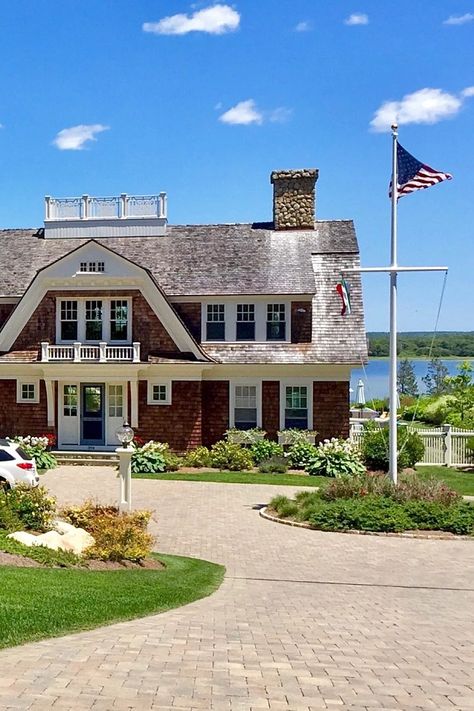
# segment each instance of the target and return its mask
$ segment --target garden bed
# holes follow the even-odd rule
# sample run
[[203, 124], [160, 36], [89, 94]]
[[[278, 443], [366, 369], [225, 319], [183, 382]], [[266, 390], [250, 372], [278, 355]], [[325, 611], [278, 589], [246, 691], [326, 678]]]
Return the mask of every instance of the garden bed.
[[474, 537], [474, 505], [464, 502], [459, 494], [435, 479], [425, 480], [413, 474], [401, 477], [399, 484], [395, 485], [384, 475], [365, 474], [357, 476], [336, 478], [325, 487], [315, 492], [301, 491], [291, 500], [284, 496], [277, 496], [269, 504], [269, 514], [290, 522], [301, 523], [311, 528], [326, 531], [357, 531], [391, 533], [422, 531], [432, 536], [437, 532]]

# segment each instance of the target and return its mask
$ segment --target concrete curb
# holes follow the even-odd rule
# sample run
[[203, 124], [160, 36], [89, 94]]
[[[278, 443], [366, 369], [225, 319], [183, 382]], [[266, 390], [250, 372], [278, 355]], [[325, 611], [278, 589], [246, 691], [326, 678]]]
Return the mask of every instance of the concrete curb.
[[259, 515], [263, 518], [267, 520], [285, 525], [317, 531], [324, 533], [337, 533], [359, 535], [416, 539], [427, 539], [449, 541], [457, 540], [474, 541], [474, 536], [458, 535], [454, 534], [428, 533], [422, 531], [416, 532], [377, 532], [357, 530], [331, 531], [324, 531], [317, 529], [306, 523], [279, 518], [267, 513], [267, 506], [259, 510]]

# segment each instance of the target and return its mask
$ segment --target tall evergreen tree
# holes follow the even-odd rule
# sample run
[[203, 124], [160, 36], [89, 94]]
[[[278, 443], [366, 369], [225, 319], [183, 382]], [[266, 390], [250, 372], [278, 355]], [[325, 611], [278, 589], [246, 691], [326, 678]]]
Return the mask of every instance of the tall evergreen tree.
[[450, 389], [450, 386], [446, 379], [449, 373], [448, 369], [440, 359], [439, 357], [432, 357], [428, 366], [427, 375], [421, 378], [424, 384], [428, 395], [441, 395], [449, 393]]
[[399, 364], [397, 381], [398, 383], [398, 390], [399, 394], [414, 396], [418, 396], [418, 387], [412, 363], [407, 359], [402, 359]]

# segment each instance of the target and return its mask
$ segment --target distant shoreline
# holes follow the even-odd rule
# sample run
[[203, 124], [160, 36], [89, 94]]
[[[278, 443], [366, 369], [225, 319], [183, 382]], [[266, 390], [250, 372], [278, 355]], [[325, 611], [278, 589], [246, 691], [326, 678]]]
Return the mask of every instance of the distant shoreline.
[[[471, 356], [440, 356], [438, 360], [444, 361], [455, 360], [463, 362], [464, 360], [469, 362], [474, 361], [474, 355]], [[408, 356], [401, 354], [397, 355], [398, 360], [402, 359], [413, 360], [423, 360], [428, 361], [431, 359], [427, 356]], [[368, 356], [368, 360], [389, 361], [389, 356]]]

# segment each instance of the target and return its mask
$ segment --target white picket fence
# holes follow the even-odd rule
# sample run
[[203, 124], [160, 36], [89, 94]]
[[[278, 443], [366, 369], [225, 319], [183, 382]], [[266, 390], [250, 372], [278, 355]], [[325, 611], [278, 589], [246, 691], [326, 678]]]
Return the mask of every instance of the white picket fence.
[[[423, 429], [413, 428], [408, 426], [408, 430], [419, 434], [425, 446], [424, 458], [417, 464], [422, 465], [431, 465], [461, 467], [474, 467], [474, 457], [468, 450], [466, 445], [468, 439], [474, 437], [474, 431], [468, 431], [449, 425], [442, 426], [429, 429]], [[363, 436], [363, 428], [358, 422], [351, 423], [350, 439], [359, 445]], [[388, 442], [388, 427], [383, 427], [387, 434]]]

